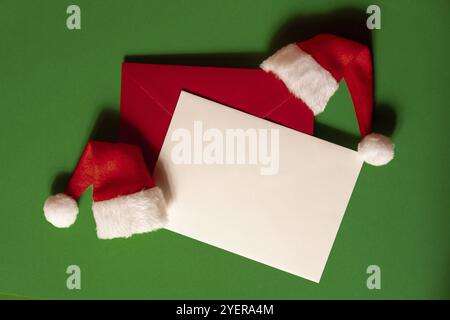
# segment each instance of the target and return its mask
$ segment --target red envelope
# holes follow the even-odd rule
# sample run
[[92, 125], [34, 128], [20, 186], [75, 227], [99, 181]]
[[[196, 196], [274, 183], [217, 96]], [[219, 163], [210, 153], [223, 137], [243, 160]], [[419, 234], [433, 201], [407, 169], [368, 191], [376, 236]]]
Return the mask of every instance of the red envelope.
[[313, 114], [307, 106], [299, 99], [292, 95], [282, 81], [278, 80], [271, 74], [258, 69], [222, 68], [129, 63], [123, 63], [122, 68], [121, 101], [120, 111], [121, 115], [120, 141], [134, 144], [141, 147], [150, 170], [153, 171], [181, 91], [184, 90], [189, 92], [256, 116], [308, 134], [313, 134], [314, 118]]

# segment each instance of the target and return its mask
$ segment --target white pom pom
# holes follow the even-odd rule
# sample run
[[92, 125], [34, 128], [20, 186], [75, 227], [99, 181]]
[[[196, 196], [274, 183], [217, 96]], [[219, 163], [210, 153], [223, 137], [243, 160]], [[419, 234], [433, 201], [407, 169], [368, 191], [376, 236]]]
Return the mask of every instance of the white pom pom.
[[367, 163], [376, 166], [380, 166], [384, 165], [388, 163], [393, 159], [394, 155], [394, 146], [388, 137], [380, 134], [375, 133], [371, 133], [363, 138], [361, 142], [358, 145], [358, 152]]
[[77, 203], [74, 199], [64, 193], [60, 193], [55, 195], [48, 197], [44, 205], [44, 213], [46, 218], [48, 222], [59, 228], [66, 228], [70, 226], [75, 222], [78, 212], [78, 208]]

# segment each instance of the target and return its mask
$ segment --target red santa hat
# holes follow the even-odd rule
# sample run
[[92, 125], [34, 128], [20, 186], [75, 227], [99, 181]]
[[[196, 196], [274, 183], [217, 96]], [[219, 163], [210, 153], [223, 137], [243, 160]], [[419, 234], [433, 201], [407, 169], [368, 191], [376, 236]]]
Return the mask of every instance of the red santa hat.
[[362, 139], [358, 145], [358, 152], [367, 163], [377, 166], [384, 165], [393, 159], [394, 153], [394, 147], [389, 138], [371, 131], [373, 106], [373, 74], [370, 50], [362, 44], [340, 37], [328, 34], [321, 34], [309, 40], [287, 45], [278, 51], [262, 63], [261, 67], [264, 71], [272, 73], [283, 82], [292, 94], [303, 101], [310, 109], [316, 115], [324, 111], [328, 101], [338, 88], [338, 83], [344, 78], [351, 94]]
[[55, 226], [61, 228], [67, 228], [75, 222], [78, 211], [77, 201], [89, 186], [93, 185], [93, 203], [92, 208], [97, 228], [97, 236], [101, 239], [109, 239], [121, 237], [128, 237], [134, 234], [149, 232], [163, 227], [166, 221], [165, 203], [162, 192], [154, 183], [148, 171], [140, 149], [132, 145], [121, 143], [111, 143], [95, 141], [89, 141], [85, 148], [79, 161], [71, 177], [66, 192], [51, 196], [44, 203], [44, 211], [46, 219]]

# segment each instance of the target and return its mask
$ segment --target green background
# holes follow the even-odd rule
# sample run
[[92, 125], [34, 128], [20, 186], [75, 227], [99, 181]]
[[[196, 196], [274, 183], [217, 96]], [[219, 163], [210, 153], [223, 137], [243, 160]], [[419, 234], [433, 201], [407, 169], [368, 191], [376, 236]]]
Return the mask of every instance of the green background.
[[[40, 298], [220, 298], [241, 299], [368, 298], [450, 298], [449, 139], [448, 120], [450, 116], [449, 63], [450, 1], [321, 1], [282, 0], [272, 1], [110, 1], [66, 0], [43, 1], [1, 0], [0, 8], [0, 292]], [[169, 54], [171, 63], [193, 63], [256, 68], [260, 60], [281, 45], [318, 31], [334, 31], [367, 41], [366, 7], [377, 3], [381, 9], [381, 30], [372, 31], [371, 39], [374, 57], [378, 126], [391, 135], [396, 145], [396, 158], [390, 165], [380, 168], [364, 165], [320, 283], [314, 283], [164, 230], [123, 240], [101, 241], [96, 238], [95, 225], [90, 209], [91, 193], [87, 191], [81, 199], [78, 220], [70, 229], [56, 229], [44, 220], [42, 206], [47, 196], [62, 186], [63, 173], [72, 171], [88, 137], [117, 137], [117, 117], [103, 118], [104, 110], [117, 115], [120, 99], [120, 66], [127, 55], [155, 55], [155, 61]], [[332, 99], [327, 110], [318, 120], [317, 135], [337, 139], [339, 134], [329, 134], [329, 127], [352, 135], [357, 133], [356, 121], [347, 89], [344, 84]], [[82, 30], [70, 31], [66, 28], [66, 7], [73, 2], [81, 7]], [[82, 289], [70, 291], [66, 287], [66, 267], [72, 264], [79, 265], [82, 271]], [[368, 290], [366, 268], [373, 264], [381, 266], [382, 290]]]

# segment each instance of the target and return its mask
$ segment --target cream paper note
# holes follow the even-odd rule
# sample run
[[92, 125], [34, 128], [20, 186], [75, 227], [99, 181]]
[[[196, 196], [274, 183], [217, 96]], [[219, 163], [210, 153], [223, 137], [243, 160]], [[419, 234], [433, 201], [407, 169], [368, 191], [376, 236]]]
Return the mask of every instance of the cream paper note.
[[[186, 92], [181, 93], [155, 169], [156, 184], [161, 187], [167, 200], [169, 221], [167, 229], [315, 282], [319, 282], [363, 162], [355, 151], [337, 145], [247, 114]], [[245, 157], [237, 160], [239, 143], [235, 138], [233, 149], [227, 138], [227, 131], [237, 133], [236, 128], [247, 134], [245, 141]], [[223, 152], [217, 150], [222, 140]], [[227, 156], [227, 151], [234, 150], [234, 154]], [[181, 160], [191, 159], [190, 163]]]

